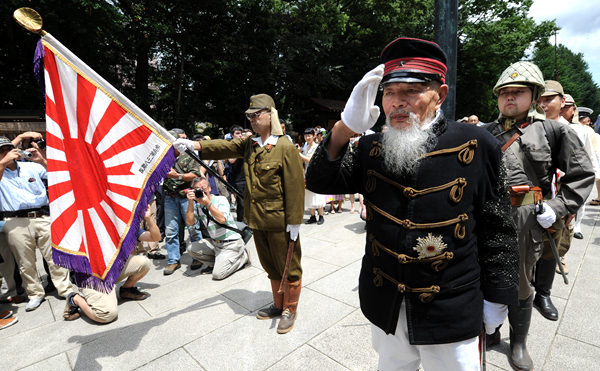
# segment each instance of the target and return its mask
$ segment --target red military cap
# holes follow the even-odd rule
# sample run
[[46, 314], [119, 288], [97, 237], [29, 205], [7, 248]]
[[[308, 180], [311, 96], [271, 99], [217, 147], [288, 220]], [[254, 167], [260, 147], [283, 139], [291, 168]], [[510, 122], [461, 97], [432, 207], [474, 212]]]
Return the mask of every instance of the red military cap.
[[445, 78], [447, 71], [447, 57], [443, 50], [436, 43], [420, 39], [401, 37], [388, 44], [383, 50], [381, 54], [381, 59], [385, 66], [382, 84], [396, 82], [425, 82], [435, 80], [445, 83]]

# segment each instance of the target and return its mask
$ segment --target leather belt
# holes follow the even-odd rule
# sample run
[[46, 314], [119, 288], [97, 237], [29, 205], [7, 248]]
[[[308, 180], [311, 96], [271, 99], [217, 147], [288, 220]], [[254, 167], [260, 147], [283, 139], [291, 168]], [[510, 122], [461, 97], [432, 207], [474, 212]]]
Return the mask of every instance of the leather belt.
[[21, 217], [34, 218], [41, 217], [49, 214], [42, 209], [40, 208], [35, 208], [33, 209], [29, 209], [14, 211], [10, 211], [0, 212], [0, 217], [1, 219], [13, 217]]
[[509, 187], [511, 198], [511, 202], [513, 206], [522, 206], [537, 203], [538, 200], [542, 200], [543, 196], [542, 191], [540, 187], [524, 185], [518, 185]]

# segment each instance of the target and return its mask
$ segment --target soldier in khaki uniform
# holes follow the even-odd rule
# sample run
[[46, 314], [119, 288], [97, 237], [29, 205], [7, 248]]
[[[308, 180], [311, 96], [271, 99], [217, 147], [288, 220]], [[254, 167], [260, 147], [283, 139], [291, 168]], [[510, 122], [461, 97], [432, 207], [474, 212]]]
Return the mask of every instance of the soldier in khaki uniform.
[[[530, 326], [532, 313], [534, 268], [542, 253], [544, 245], [548, 243], [546, 229], [556, 228], [555, 237], [559, 235], [562, 225], [555, 224], [563, 215], [575, 213], [590, 193], [594, 179], [592, 165], [576, 133], [566, 125], [547, 119], [543, 110], [535, 103], [545, 89], [545, 83], [541, 72], [537, 66], [529, 62], [520, 61], [510, 66], [503, 72], [494, 88], [494, 93], [498, 98], [498, 106], [501, 113], [496, 121], [485, 126], [503, 145], [504, 160], [508, 172], [507, 183], [511, 191], [512, 215], [517, 226], [520, 255], [519, 282], [519, 306], [509, 305], [510, 341], [510, 362], [516, 370], [533, 370], [533, 362], [526, 348], [526, 338]], [[558, 167], [565, 173], [561, 180], [561, 187], [553, 198], [551, 187], [552, 179]], [[541, 210], [535, 203], [536, 199], [544, 197]], [[497, 330], [493, 340], [499, 339], [500, 334]]]
[[[301, 286], [302, 269], [300, 264], [301, 256], [301, 248], [298, 233], [304, 212], [304, 180], [302, 162], [297, 149], [283, 134], [273, 99], [264, 93], [250, 97], [250, 108], [245, 112], [257, 136], [230, 140], [213, 140], [200, 143], [179, 139], [173, 143], [178, 150], [193, 149], [201, 150], [201, 158], [206, 159], [243, 158], [246, 183], [244, 194], [244, 219], [254, 232], [254, 239], [260, 261], [270, 280], [275, 304], [259, 311], [256, 316], [260, 319], [266, 319], [282, 316], [277, 329], [278, 333], [286, 333], [293, 329]], [[290, 239], [295, 241], [292, 259], [288, 278], [283, 295], [278, 293], [284, 270]]]

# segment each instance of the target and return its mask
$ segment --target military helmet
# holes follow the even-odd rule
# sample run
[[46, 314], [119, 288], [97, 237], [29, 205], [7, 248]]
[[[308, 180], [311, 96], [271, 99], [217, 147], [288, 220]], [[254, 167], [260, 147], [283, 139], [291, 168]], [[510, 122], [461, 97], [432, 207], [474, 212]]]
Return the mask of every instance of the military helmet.
[[494, 94], [498, 97], [500, 89], [513, 86], [518, 87], [532, 87], [534, 92], [533, 99], [536, 100], [545, 92], [545, 83], [542, 72], [540, 70], [535, 64], [525, 61], [519, 61], [509, 66], [501, 75], [493, 90]]

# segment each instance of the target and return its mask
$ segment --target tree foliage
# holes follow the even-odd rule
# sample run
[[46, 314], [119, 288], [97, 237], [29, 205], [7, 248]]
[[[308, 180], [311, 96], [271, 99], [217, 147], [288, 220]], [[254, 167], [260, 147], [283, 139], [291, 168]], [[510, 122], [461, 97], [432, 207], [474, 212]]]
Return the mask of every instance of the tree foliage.
[[554, 79], [555, 65], [558, 73], [558, 80], [563, 87], [564, 91], [572, 96], [579, 107], [587, 107], [593, 109], [596, 114], [600, 113], [600, 91], [597, 84], [595, 84], [589, 71], [589, 67], [582, 53], [574, 53], [562, 44], [558, 45], [555, 52], [555, 47], [547, 41], [538, 45], [533, 54], [533, 62], [539, 66], [546, 80]]
[[[400, 36], [434, 39], [434, 0], [207, 0], [201, 1], [167, 0], [31, 0], [28, 4], [44, 17], [44, 28], [159, 122], [167, 128], [181, 127], [191, 135], [198, 123], [209, 123], [207, 133], [212, 136], [224, 132], [232, 125], [249, 126], [243, 115], [252, 94], [267, 93], [274, 97], [281, 118], [291, 122], [297, 131], [323, 123], [326, 115], [313, 103], [312, 98], [346, 100], [356, 83], [368, 71], [380, 63], [379, 54], [386, 44]], [[537, 24], [526, 15], [532, 0], [493, 1], [489, 0], [465, 0], [460, 2], [459, 27], [457, 113], [461, 115], [477, 114], [489, 120], [496, 114], [495, 100], [491, 93], [494, 83], [504, 68], [523, 57], [531, 44], [547, 37], [554, 27], [553, 23]], [[2, 74], [0, 80], [1, 108], [43, 109], [43, 101], [31, 72], [31, 62], [38, 37], [18, 27], [12, 19], [12, 12], [22, 4], [19, 0], [7, 0], [0, 7], [3, 22], [0, 41]]]
[[484, 122], [492, 121], [498, 116], [497, 99], [492, 93], [494, 85], [502, 72], [511, 64], [525, 58], [527, 49], [533, 44], [547, 39], [556, 27], [553, 22], [543, 22], [537, 25], [533, 19], [527, 16], [533, 0], [501, 1], [479, 0], [466, 0], [459, 3], [459, 16], [458, 31], [459, 41], [458, 50], [457, 103], [456, 110], [458, 118], [475, 114]]

